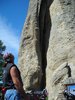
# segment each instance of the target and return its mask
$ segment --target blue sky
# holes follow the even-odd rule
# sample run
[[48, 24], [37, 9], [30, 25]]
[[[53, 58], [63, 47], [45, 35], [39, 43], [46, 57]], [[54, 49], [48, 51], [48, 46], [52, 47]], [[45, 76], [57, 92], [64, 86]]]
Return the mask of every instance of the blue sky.
[[15, 62], [17, 65], [18, 59], [18, 53], [19, 47], [20, 37], [22, 30], [24, 24], [28, 9], [29, 1], [30, 0], [0, 0], [0, 41], [1, 39], [6, 46], [6, 50], [5, 53], [8, 52], [10, 52], [14, 54], [15, 58]]

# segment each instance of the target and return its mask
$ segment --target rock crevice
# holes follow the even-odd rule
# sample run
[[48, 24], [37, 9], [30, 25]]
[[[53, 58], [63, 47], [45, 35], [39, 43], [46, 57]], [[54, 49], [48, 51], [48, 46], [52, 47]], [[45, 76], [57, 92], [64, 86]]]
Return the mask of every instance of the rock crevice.
[[[51, 27], [51, 21], [49, 8], [51, 4], [52, 1], [48, 2], [48, 0], [44, 1], [46, 0], [42, 0], [40, 9], [39, 18], [39, 23], [40, 37], [40, 43], [41, 57], [41, 63], [42, 65], [41, 66], [43, 74], [41, 81], [41, 89], [45, 88], [46, 84], [46, 74], [47, 60], [47, 53], [49, 42], [50, 33]], [[43, 82], [43, 86], [42, 84]]]
[[[62, 92], [64, 89], [64, 85], [63, 85], [66, 79], [70, 84], [71, 80], [74, 82], [75, 76], [75, 26], [75, 0], [30, 0], [29, 6], [28, 13], [25, 24], [24, 25], [22, 33], [21, 38], [19, 53], [19, 67], [22, 74], [22, 78], [24, 83], [24, 88], [27, 90], [34, 89], [32, 90], [37, 90], [45, 88], [47, 88], [47, 89], [49, 93], [49, 100], [63, 100], [61, 99], [65, 97], [64, 96]], [[67, 64], [68, 62], [68, 66]]]

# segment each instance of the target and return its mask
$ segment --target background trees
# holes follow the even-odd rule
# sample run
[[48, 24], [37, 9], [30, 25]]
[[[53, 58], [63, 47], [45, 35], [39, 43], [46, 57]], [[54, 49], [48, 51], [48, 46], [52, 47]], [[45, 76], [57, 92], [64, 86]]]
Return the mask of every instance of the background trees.
[[1, 62], [3, 57], [3, 53], [6, 49], [6, 47], [3, 43], [1, 39], [0, 42], [0, 76], [2, 76], [2, 66]]
[[0, 39], [0, 54], [4, 53], [2, 52], [5, 51], [6, 47]]

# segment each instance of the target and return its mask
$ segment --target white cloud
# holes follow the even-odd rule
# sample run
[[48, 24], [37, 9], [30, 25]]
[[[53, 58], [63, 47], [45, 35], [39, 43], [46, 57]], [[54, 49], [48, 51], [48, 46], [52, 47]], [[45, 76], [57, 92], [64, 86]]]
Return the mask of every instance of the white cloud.
[[16, 52], [18, 52], [19, 44], [19, 39], [17, 35], [16, 36], [17, 30], [13, 29], [10, 23], [9, 24], [4, 17], [3, 19], [0, 15], [0, 41], [1, 39], [6, 46], [8, 53], [9, 51], [12, 52], [9, 50], [13, 50], [12, 49]]
[[6, 49], [5, 53], [8, 52], [9, 53], [10, 52], [14, 54], [15, 58], [15, 62], [17, 65], [18, 60], [18, 56], [19, 42], [19, 37], [16, 35], [19, 34], [18, 31], [11, 27], [13, 26], [4, 18], [0, 16], [0, 41], [1, 39], [6, 47]]

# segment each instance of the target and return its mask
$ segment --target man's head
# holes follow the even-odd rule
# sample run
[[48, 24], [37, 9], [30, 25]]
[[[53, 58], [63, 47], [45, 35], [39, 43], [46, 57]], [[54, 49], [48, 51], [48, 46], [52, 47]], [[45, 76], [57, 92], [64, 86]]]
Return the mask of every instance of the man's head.
[[14, 63], [14, 55], [12, 53], [8, 53], [3, 56], [3, 57], [6, 62], [9, 62]]

